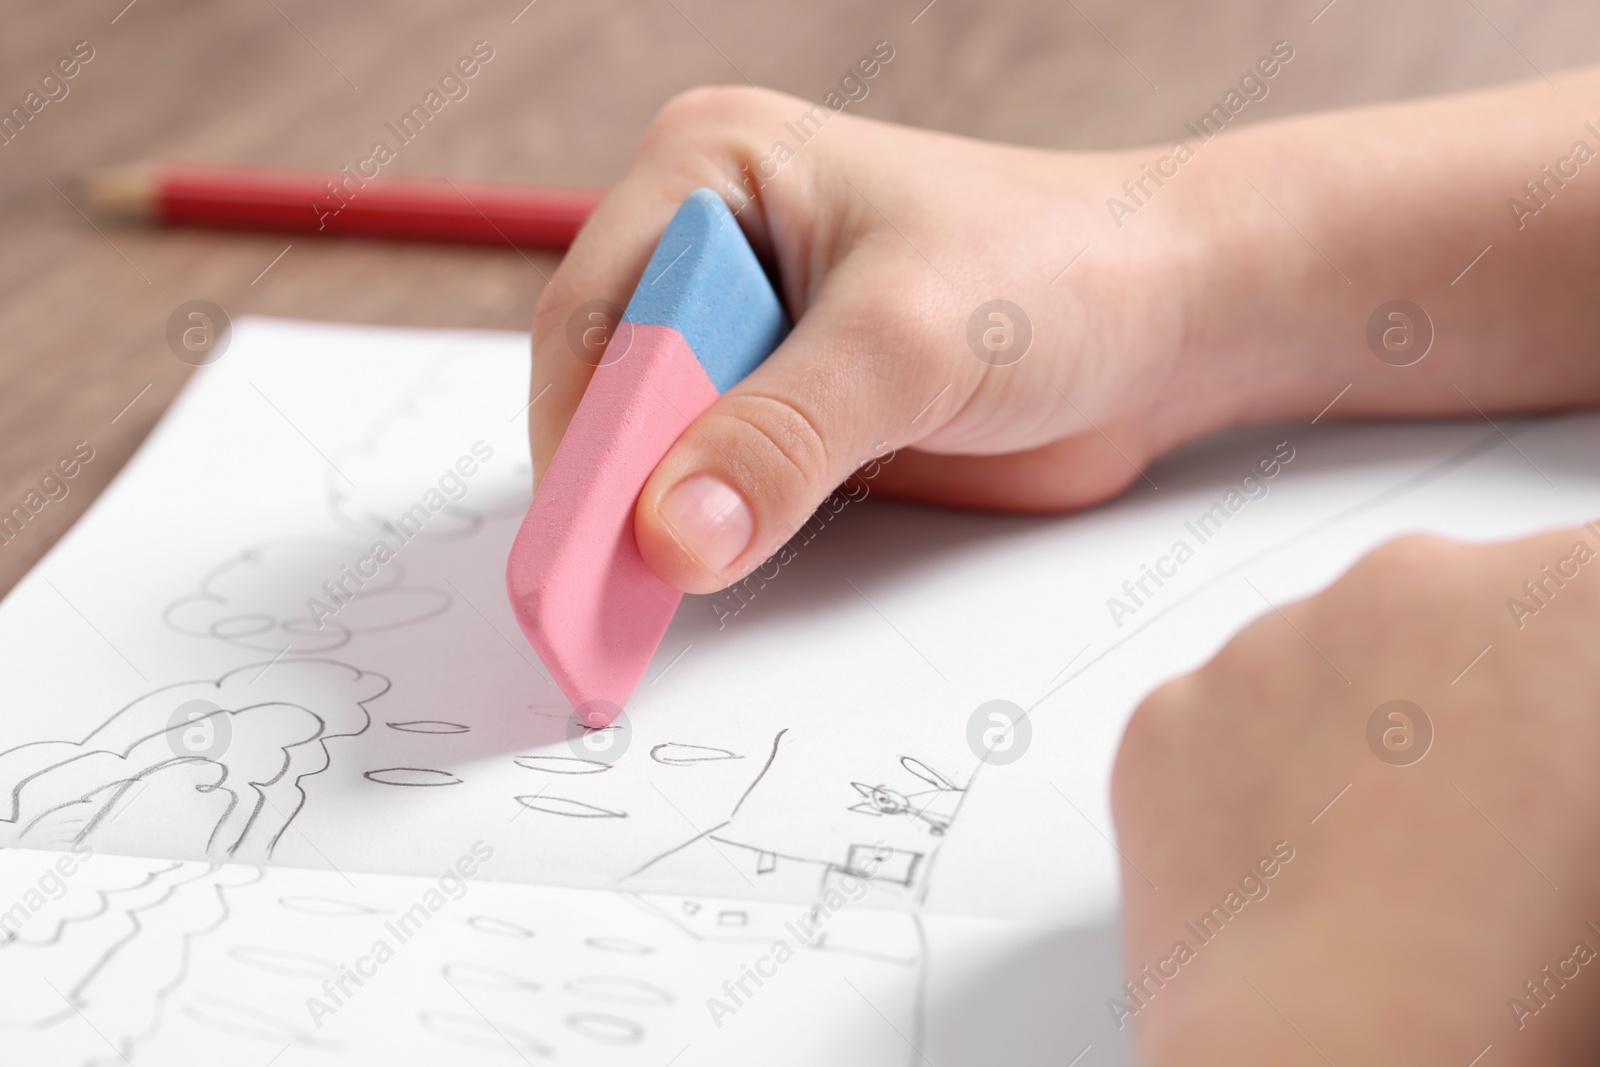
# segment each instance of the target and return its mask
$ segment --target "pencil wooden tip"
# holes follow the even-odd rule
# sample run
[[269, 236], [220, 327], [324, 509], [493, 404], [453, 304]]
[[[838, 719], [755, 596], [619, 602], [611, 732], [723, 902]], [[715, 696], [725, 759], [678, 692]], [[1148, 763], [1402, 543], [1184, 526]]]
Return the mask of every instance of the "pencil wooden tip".
[[156, 174], [153, 166], [141, 163], [116, 166], [89, 172], [81, 180], [81, 190], [86, 201], [99, 213], [128, 220], [148, 221], [154, 217], [155, 211]]

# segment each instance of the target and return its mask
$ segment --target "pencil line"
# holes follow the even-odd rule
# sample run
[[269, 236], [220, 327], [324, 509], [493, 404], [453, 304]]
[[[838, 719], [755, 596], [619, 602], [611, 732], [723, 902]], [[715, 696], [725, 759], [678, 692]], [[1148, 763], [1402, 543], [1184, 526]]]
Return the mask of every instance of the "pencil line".
[[1048, 684], [1052, 684], [1075, 663], [1088, 649], [1092, 643], [1091, 641], [1085, 644], [1050, 680]]
[[1465, 393], [1456, 383], [1452, 382], [1452, 386], [1500, 435], [1553, 489], [1557, 489], [1554, 483], [1500, 427], [1472, 400]]
[[711, 831], [702, 832], [696, 824], [652, 781], [651, 786], [695, 832], [710, 842], [713, 849], [752, 889], [754, 885], [733, 860], [726, 855], [718, 845], [718, 839], [710, 836]]
[[261, 797], [295, 832], [318, 856], [354, 890], [358, 889], [346, 873], [327, 856], [304, 832], [299, 825], [290, 819], [267, 794], [262, 793]]
[[1099, 651], [1079, 668], [1049, 690], [1029, 707], [1030, 713], [1099, 663], [1142, 636], [1196, 598], [1247, 569], [1287, 551], [1293, 547], [1322, 535], [1460, 469], [1469, 462], [1487, 454], [1500, 445], [1494, 433], [1485, 433], [1481, 438], [1382, 491], [1308, 525], [1206, 578], [1197, 586], [1185, 592]]

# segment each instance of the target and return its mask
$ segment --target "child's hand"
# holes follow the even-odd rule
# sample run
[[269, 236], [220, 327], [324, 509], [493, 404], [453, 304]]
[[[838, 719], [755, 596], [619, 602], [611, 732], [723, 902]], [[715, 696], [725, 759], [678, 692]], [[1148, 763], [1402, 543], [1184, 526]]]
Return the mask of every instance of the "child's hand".
[[756, 372], [717, 401], [681, 438], [643, 489], [634, 521], [638, 546], [659, 576], [686, 591], [709, 592], [738, 578], [781, 545], [837, 484], [885, 449], [902, 449], [873, 487], [942, 504], [1042, 511], [1084, 506], [1116, 493], [1159, 453], [1222, 426], [1255, 419], [1330, 416], [1460, 414], [1584, 405], [1600, 401], [1593, 235], [1600, 226], [1600, 182], [1571, 180], [1537, 218], [1508, 215], [1505, 200], [1561, 148], [1556, 166], [1570, 173], [1583, 107], [1600, 107], [1600, 69], [1566, 74], [1558, 102], [1541, 81], [1478, 94], [1297, 119], [1127, 152], [1087, 154], [1018, 149], [866, 121], [791, 97], [750, 89], [697, 89], [670, 102], [646, 134], [630, 169], [594, 215], [539, 301], [534, 324], [532, 439], [535, 470], [542, 474], [584, 390], [595, 355], [578, 344], [590, 302], [625, 305], [676, 206], [699, 186], [720, 190], [777, 276], [795, 330]]
[[[1409, 537], [1373, 552], [1325, 592], [1253, 622], [1204, 668], [1155, 692], [1130, 721], [1117, 761], [1112, 798], [1123, 871], [1126, 972], [1143, 990], [1112, 1010], [1135, 1028], [1144, 1058], [1164, 1066], [1258, 1063], [1279, 1065], [1469, 1063], [1492, 1043], [1494, 1064], [1590, 1064], [1600, 1055], [1600, 961], [1600, 910], [1600, 718], [1594, 711], [1600, 684], [1600, 553], [1594, 532], [1574, 528], [1498, 546]], [[1524, 590], [1529, 581], [1543, 586], [1537, 601]]]
[[[881, 469], [873, 487], [944, 504], [1049, 511], [1094, 503], [1126, 487], [1152, 455], [1217, 423], [1218, 413], [1197, 381], [1175, 391], [1189, 245], [1157, 223], [1095, 250], [1092, 269], [1069, 265], [1109, 223], [1103, 197], [1127, 169], [1110, 158], [1029, 151], [870, 122], [773, 92], [706, 88], [669, 102], [647, 133], [630, 168], [581, 234], [539, 301], [534, 324], [533, 395], [551, 387], [531, 410], [534, 467], [541, 477], [593, 371], [569, 340], [569, 323], [593, 300], [625, 305], [657, 240], [680, 202], [699, 186], [719, 190], [778, 279], [796, 328], [767, 362], [702, 415], [655, 470], [636, 507], [635, 536], [646, 560], [665, 580], [688, 591], [709, 592], [738, 578], [783, 544], [838, 484], [885, 449], [906, 449]], [[746, 204], [738, 190], [758, 171], [769, 176]], [[978, 315], [979, 307], [997, 299], [1019, 307]], [[772, 160], [778, 140], [796, 151], [785, 163]], [[794, 131], [805, 121], [811, 139], [802, 144]]]

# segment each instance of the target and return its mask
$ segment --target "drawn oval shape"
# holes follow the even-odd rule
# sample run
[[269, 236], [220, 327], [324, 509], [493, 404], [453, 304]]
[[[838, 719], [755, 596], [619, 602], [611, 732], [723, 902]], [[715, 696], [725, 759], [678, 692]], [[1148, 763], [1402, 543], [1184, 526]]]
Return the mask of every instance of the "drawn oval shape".
[[183, 1012], [191, 1018], [215, 1029], [232, 1034], [276, 1042], [291, 1042], [311, 1051], [328, 1051], [338, 1047], [316, 1037], [297, 1025], [251, 1007], [216, 997], [200, 996], [192, 1003], [184, 1006]]
[[650, 757], [657, 762], [671, 766], [681, 766], [709, 762], [744, 759], [744, 757], [729, 750], [708, 746], [672, 742], [657, 745], [650, 750]]
[[209, 628], [211, 636], [225, 640], [257, 636], [272, 631], [278, 624], [276, 617], [263, 613], [248, 613], [235, 615], [213, 620]]
[[586, 998], [634, 1004], [671, 1004], [675, 999], [669, 991], [644, 980], [618, 976], [597, 975], [580, 977], [566, 983], [567, 992]]
[[628, 818], [626, 812], [606, 808], [580, 801], [540, 794], [542, 795], [516, 796], [516, 800], [528, 809], [554, 815], [578, 818]]
[[554, 1055], [554, 1049], [526, 1032], [502, 1022], [492, 1022], [486, 1018], [453, 1011], [423, 1011], [420, 1016], [423, 1027], [456, 1043], [504, 1050], [508, 1044], [520, 1054], [547, 1057]]
[[521, 768], [558, 774], [578, 775], [599, 773], [610, 769], [612, 764], [574, 756], [534, 755], [515, 757], [513, 762]]
[[416, 720], [407, 722], [390, 722], [385, 725], [397, 731], [424, 734], [445, 735], [460, 734], [470, 732], [470, 726], [439, 720]]
[[481, 915], [471, 917], [466, 920], [467, 925], [482, 933], [511, 938], [532, 938], [536, 936], [535, 932], [512, 922], [494, 917]]
[[594, 937], [586, 940], [585, 944], [595, 949], [629, 955], [639, 956], [648, 955], [655, 951], [654, 947], [627, 938], [617, 937]]
[[280, 906], [307, 914], [324, 917], [349, 917], [384, 914], [383, 910], [373, 908], [366, 905], [339, 899], [314, 896], [288, 896], [279, 899]]
[[311, 954], [286, 949], [237, 946], [229, 950], [228, 954], [238, 962], [262, 971], [294, 977], [303, 977], [319, 981], [329, 978], [337, 978], [340, 973], [340, 964]]
[[505, 990], [537, 991], [541, 988], [540, 984], [527, 978], [505, 971], [473, 963], [452, 963], [444, 965], [442, 972], [446, 980], [456, 985]]
[[364, 773], [363, 777], [378, 784], [406, 787], [435, 787], [461, 784], [461, 779], [448, 772], [424, 768], [396, 767], [368, 771]]
[[635, 1045], [644, 1039], [644, 1029], [640, 1024], [622, 1017], [592, 1012], [580, 1012], [567, 1017], [567, 1025], [575, 1031], [599, 1043], [610, 1045]]

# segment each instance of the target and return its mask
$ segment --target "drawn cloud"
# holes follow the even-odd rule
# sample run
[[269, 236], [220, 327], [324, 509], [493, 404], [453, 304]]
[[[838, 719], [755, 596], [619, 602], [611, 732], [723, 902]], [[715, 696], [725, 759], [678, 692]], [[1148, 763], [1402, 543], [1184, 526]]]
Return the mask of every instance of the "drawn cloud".
[[[136, 812], [116, 832], [136, 831], [143, 850], [161, 844], [173, 856], [266, 859], [307, 800], [301, 782], [330, 767], [329, 740], [363, 734], [371, 725], [367, 704], [389, 690], [389, 679], [335, 661], [286, 659], [238, 668], [213, 681], [186, 682], [160, 688], [119, 709], [83, 739], [35, 742], [0, 751], [0, 846], [23, 843], [58, 848], [108, 835], [111, 823], [131, 808]], [[185, 717], [184, 708], [211, 708], [197, 718]]]
[[[416, 624], [440, 615], [453, 604], [453, 596], [444, 590], [408, 585], [403, 561], [396, 556], [383, 563], [360, 566], [372, 544], [304, 539], [282, 539], [250, 545], [204, 574], [195, 593], [168, 604], [162, 616], [167, 627], [189, 636], [216, 639], [241, 648], [271, 654], [315, 655], [343, 647], [354, 635], [380, 632]], [[337, 600], [324, 587], [325, 583], [342, 589]], [[375, 572], [370, 576], [345, 574], [356, 569]], [[325, 606], [316, 615], [313, 599]]]

